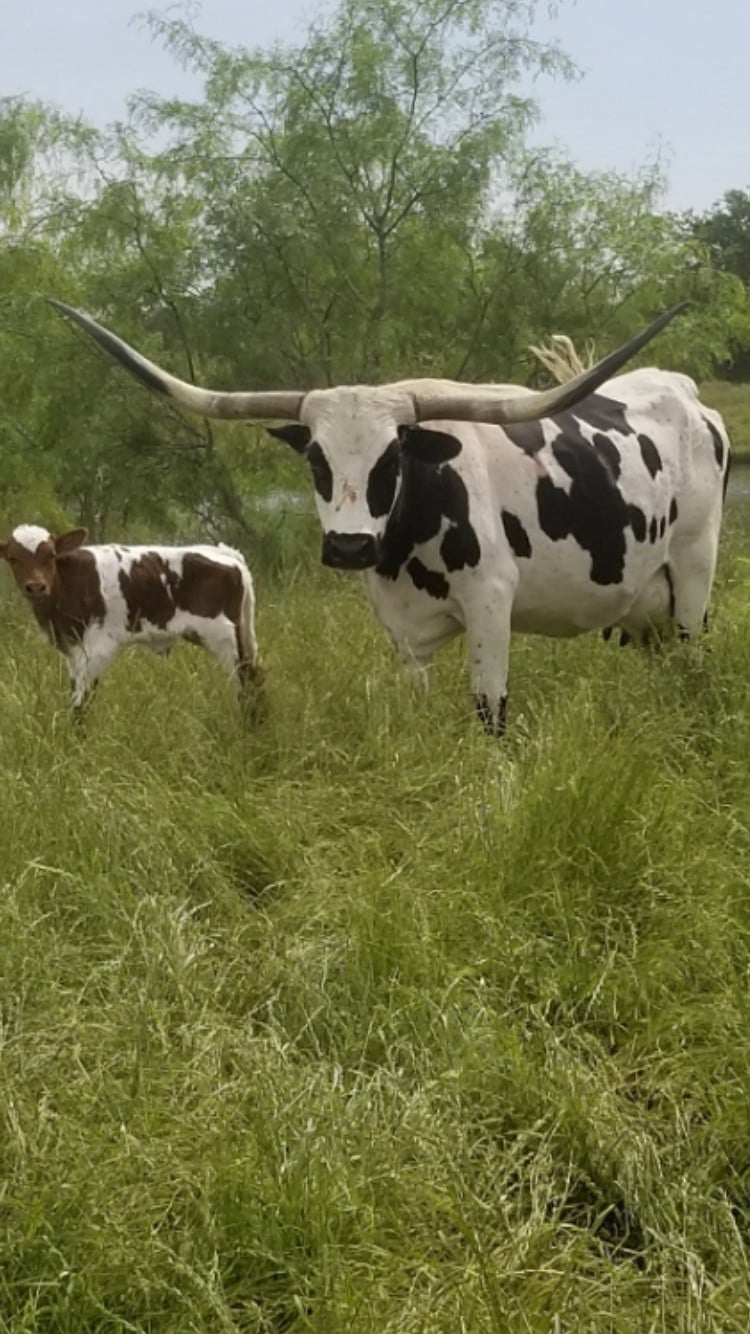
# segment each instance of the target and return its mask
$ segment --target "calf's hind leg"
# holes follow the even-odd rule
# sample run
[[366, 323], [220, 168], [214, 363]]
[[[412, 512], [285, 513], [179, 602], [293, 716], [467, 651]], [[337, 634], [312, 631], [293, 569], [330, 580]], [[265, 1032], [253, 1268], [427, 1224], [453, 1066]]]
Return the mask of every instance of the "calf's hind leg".
[[257, 656], [257, 647], [253, 641], [251, 652], [246, 651], [244, 646], [240, 643], [236, 628], [232, 622], [225, 618], [218, 618], [208, 631], [204, 629], [199, 639], [195, 637], [194, 642], [200, 642], [215, 659], [229, 678], [240, 700], [249, 703], [252, 714], [258, 706], [263, 675]]

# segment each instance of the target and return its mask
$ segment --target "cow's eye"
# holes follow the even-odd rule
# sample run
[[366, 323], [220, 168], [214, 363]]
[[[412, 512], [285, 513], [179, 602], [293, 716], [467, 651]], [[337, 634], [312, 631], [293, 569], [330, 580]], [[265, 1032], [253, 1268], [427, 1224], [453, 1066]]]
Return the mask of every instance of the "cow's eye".
[[370, 472], [367, 487], [367, 503], [373, 517], [382, 517], [388, 513], [393, 503], [401, 464], [401, 452], [399, 442], [394, 440], [381, 456]]
[[323, 500], [330, 502], [333, 492], [333, 478], [330, 466], [319, 444], [314, 440], [307, 450], [307, 457], [311, 469], [314, 485], [316, 490]]

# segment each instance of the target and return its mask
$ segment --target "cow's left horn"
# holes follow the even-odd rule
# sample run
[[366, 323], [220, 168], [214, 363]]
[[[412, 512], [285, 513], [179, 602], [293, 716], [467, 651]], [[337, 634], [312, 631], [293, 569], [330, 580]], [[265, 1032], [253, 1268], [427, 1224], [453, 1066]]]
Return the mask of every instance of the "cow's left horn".
[[528, 391], [523, 395], [510, 397], [487, 385], [458, 387], [443, 394], [413, 392], [417, 420], [471, 420], [501, 425], [533, 420], [559, 413], [571, 408], [610, 378], [633, 356], [689, 304], [683, 301], [662, 314], [643, 331], [593, 366], [560, 385], [541, 392]]
[[214, 391], [190, 384], [173, 376], [153, 363], [86, 314], [49, 297], [50, 304], [74, 322], [88, 334], [111, 356], [146, 387], [168, 397], [181, 406], [203, 416], [224, 419], [275, 419], [289, 421], [298, 420], [304, 394], [296, 391], [242, 392]]

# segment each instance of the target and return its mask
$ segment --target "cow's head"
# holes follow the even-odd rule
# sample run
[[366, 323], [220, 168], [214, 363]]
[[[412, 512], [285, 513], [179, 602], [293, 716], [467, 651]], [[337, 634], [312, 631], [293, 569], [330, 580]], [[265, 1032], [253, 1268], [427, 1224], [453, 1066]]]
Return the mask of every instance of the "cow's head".
[[0, 557], [8, 562], [18, 587], [29, 601], [39, 606], [47, 605], [55, 593], [58, 559], [79, 548], [87, 539], [86, 529], [78, 528], [56, 537], [43, 528], [35, 525], [21, 525], [15, 529], [8, 540], [0, 543]]
[[413, 395], [399, 386], [376, 388], [362, 386], [309, 392], [302, 403], [299, 422], [269, 429], [271, 435], [288, 443], [307, 459], [311, 471], [318, 513], [323, 530], [322, 563], [344, 569], [365, 569], [377, 565], [384, 529], [399, 495], [408, 457], [437, 466], [460, 453], [460, 443], [448, 434], [428, 430], [417, 424], [417, 409]]
[[239, 393], [207, 390], [179, 380], [154, 364], [85, 314], [53, 300], [52, 304], [68, 316], [143, 384], [201, 415], [227, 419], [286, 420], [288, 424], [269, 429], [305, 457], [310, 464], [323, 534], [323, 563], [346, 569], [374, 568], [386, 524], [398, 497], [405, 458], [410, 455], [427, 464], [440, 464], [460, 453], [460, 443], [451, 435], [420, 425], [429, 422], [473, 421], [503, 425], [547, 417], [571, 408], [613, 375], [684, 307], [684, 303], [669, 310], [621, 348], [569, 380], [546, 391], [513, 390], [508, 387], [425, 380], [406, 381], [380, 387], [341, 387], [304, 393], [283, 391]]

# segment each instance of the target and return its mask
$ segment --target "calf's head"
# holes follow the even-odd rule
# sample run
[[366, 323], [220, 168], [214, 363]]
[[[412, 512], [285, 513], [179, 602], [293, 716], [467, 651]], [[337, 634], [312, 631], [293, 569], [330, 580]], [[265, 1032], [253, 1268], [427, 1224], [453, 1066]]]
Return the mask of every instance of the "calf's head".
[[189, 384], [163, 370], [83, 313], [53, 300], [52, 304], [76, 323], [144, 385], [198, 414], [216, 418], [287, 421], [287, 425], [271, 428], [271, 432], [307, 458], [312, 471], [317, 509], [323, 530], [323, 562], [341, 569], [362, 569], [376, 567], [387, 520], [398, 500], [407, 455], [436, 466], [461, 453], [461, 442], [447, 431], [432, 430], [425, 424], [470, 421], [501, 425], [540, 419], [570, 409], [611, 377], [684, 307], [684, 303], [664, 313], [638, 335], [592, 367], [547, 391], [535, 392], [494, 385], [474, 385], [447, 381], [413, 380], [377, 387], [358, 386], [309, 391], [236, 392], [214, 391]]
[[78, 528], [56, 537], [43, 528], [35, 525], [21, 525], [15, 529], [8, 540], [0, 543], [0, 557], [8, 562], [18, 587], [27, 599], [34, 604], [43, 606], [53, 598], [56, 586], [59, 560], [82, 546], [87, 536], [86, 529]]

